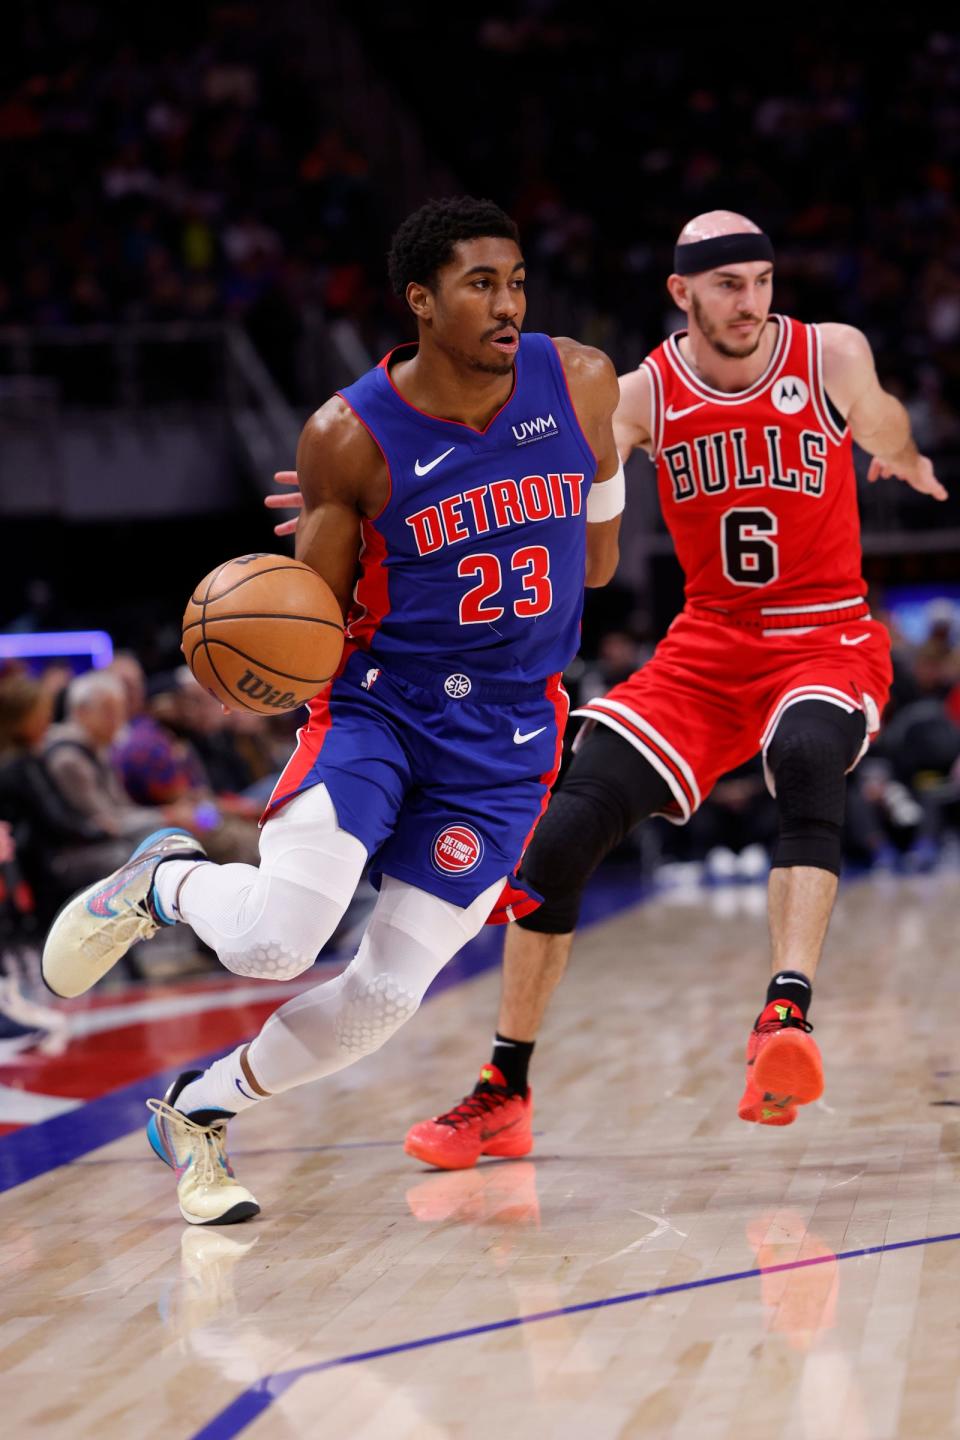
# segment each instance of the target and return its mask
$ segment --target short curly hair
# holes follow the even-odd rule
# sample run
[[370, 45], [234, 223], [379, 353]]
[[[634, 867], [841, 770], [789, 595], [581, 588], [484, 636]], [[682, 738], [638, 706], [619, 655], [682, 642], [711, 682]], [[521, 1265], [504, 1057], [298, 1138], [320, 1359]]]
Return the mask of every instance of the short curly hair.
[[453, 259], [454, 247], [460, 241], [487, 236], [510, 239], [519, 244], [519, 233], [515, 222], [493, 201], [466, 196], [430, 201], [405, 219], [392, 238], [388, 258], [389, 279], [396, 294], [403, 297], [410, 282], [432, 287], [437, 271]]

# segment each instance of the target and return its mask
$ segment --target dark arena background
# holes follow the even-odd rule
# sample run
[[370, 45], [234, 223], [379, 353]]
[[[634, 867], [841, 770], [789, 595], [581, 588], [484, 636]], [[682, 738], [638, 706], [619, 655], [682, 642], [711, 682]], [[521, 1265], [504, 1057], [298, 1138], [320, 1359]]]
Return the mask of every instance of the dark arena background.
[[[960, 1242], [956, 927], [960, 899], [960, 26], [910, 7], [862, 18], [817, 7], [698, 16], [545, 0], [483, 5], [282, 0], [119, 8], [82, 0], [9, 0], [0, 13], [0, 1148], [0, 1363], [9, 1436], [162, 1440], [464, 1440], [491, 1435], [634, 1440], [938, 1440], [960, 1436], [956, 1343]], [[64, 1002], [41, 983], [43, 937], [65, 900], [117, 867], [156, 825], [186, 826], [221, 864], [257, 864], [259, 818], [307, 717], [223, 710], [182, 663], [180, 617], [197, 581], [217, 564], [253, 551], [293, 554], [289, 508], [267, 508], [312, 411], [417, 333], [409, 307], [389, 287], [385, 257], [399, 223], [430, 198], [488, 196], [517, 221], [527, 270], [527, 328], [600, 347], [625, 375], [686, 321], [665, 290], [678, 232], [691, 217], [720, 208], [746, 214], [774, 239], [776, 313], [857, 327], [949, 496], [939, 504], [894, 477], [867, 482], [870, 455], [854, 451], [870, 614], [889, 630], [895, 679], [880, 733], [847, 782], [839, 896], [818, 975], [815, 1020], [828, 1086], [791, 1129], [744, 1125], [734, 1112], [767, 959], [766, 884], [779, 821], [759, 756], [723, 778], [685, 826], [649, 820], [616, 847], [591, 881], [571, 964], [537, 1045], [532, 1155], [432, 1170], [403, 1151], [407, 1128], [462, 1092], [486, 1055], [496, 1011], [503, 930], [488, 927], [441, 972], [417, 1016], [377, 1054], [236, 1120], [232, 1163], [256, 1181], [264, 1214], [242, 1227], [187, 1226], [142, 1133], [144, 1101], [251, 1037], [284, 1000], [340, 973], [356, 950], [376, 897], [366, 878], [313, 970], [286, 984], [230, 974], [184, 924], [137, 945], [89, 994]], [[631, 456], [616, 577], [586, 596], [580, 651], [563, 678], [575, 706], [594, 699], [647, 663], [683, 604], [683, 577], [661, 515], [653, 462]]]

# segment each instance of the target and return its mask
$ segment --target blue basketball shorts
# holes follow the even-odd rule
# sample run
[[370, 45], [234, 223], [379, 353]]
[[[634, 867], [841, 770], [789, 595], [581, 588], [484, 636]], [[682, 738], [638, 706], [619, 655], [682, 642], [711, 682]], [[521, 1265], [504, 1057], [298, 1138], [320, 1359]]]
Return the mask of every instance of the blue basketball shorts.
[[[279, 807], [311, 786], [323, 783], [329, 791], [341, 827], [361, 841], [370, 856], [370, 878], [377, 887], [384, 873], [465, 908], [499, 878], [512, 877], [546, 804], [559, 767], [568, 700], [558, 675], [536, 684], [501, 683], [470, 675], [376, 662], [367, 652], [353, 651], [328, 689], [311, 703], [309, 722], [298, 732], [298, 742], [264, 813], [264, 824]], [[517, 900], [533, 895], [516, 879], [512, 880]], [[512, 919], [509, 909], [490, 919]]]

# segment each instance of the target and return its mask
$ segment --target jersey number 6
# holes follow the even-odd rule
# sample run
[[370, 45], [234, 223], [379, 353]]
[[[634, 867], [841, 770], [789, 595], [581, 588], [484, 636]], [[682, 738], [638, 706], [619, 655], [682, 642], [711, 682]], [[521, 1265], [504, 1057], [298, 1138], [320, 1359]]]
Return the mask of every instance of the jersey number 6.
[[743, 586], [762, 586], [777, 578], [779, 573], [779, 560], [777, 544], [769, 536], [776, 536], [778, 529], [777, 517], [765, 507], [739, 508], [728, 510], [723, 516], [721, 524], [721, 542], [724, 574], [732, 583]]
[[[457, 566], [460, 578], [478, 576], [478, 583], [464, 594], [459, 605], [459, 622], [464, 625], [494, 622], [505, 614], [504, 605], [488, 604], [502, 589], [503, 577], [500, 559], [495, 554], [481, 553], [464, 557]], [[552, 606], [552, 584], [549, 577], [549, 552], [546, 547], [535, 545], [518, 549], [511, 558], [510, 569], [522, 573], [521, 586], [524, 593], [513, 602], [514, 614], [520, 618], [536, 617], [546, 613]]]

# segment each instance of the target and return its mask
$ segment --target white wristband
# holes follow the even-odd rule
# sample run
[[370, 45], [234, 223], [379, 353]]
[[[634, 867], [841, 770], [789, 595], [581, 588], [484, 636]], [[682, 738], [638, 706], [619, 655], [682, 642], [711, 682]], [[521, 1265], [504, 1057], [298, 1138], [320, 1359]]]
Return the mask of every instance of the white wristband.
[[615, 519], [625, 508], [625, 476], [622, 460], [615, 474], [607, 480], [592, 484], [587, 499], [586, 514], [588, 523], [599, 523]]

